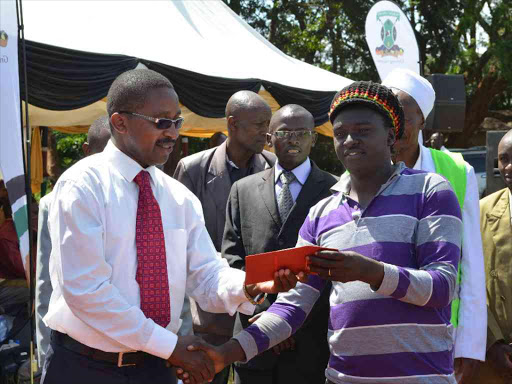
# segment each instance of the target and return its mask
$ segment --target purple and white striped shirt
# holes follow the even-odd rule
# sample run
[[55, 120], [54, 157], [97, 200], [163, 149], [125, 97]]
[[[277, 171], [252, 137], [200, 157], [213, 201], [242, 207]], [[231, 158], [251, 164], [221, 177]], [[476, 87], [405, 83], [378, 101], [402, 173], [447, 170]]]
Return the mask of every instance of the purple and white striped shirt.
[[[450, 322], [450, 303], [454, 294], [460, 252], [462, 227], [460, 207], [449, 183], [439, 175], [409, 169], [400, 163], [387, 183], [383, 185], [366, 209], [360, 210], [358, 203], [348, 197], [350, 178], [345, 174], [333, 188], [337, 193], [321, 201], [312, 208], [299, 233], [298, 246], [311, 244], [347, 251], [354, 251], [384, 263], [385, 275], [382, 283], [377, 291], [373, 291], [368, 284], [358, 281], [347, 283], [333, 282], [330, 300], [331, 307], [328, 334], [331, 356], [325, 377], [337, 384], [380, 383], [451, 383], [456, 383], [453, 373], [453, 328]], [[259, 320], [236, 336], [249, 359], [284, 340], [299, 328], [316, 301], [326, 281], [311, 274], [307, 284], [299, 283], [295, 289], [279, 295], [277, 300]]]

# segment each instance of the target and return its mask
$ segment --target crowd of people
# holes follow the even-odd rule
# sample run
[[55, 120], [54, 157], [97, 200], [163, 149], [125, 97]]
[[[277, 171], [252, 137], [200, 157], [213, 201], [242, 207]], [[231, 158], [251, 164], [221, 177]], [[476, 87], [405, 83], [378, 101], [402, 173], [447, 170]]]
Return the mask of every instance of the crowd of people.
[[[498, 147], [498, 166], [507, 188], [479, 200], [475, 171], [460, 155], [447, 151], [441, 134], [432, 135], [430, 149], [418, 139], [436, 99], [431, 83], [409, 70], [396, 69], [381, 83], [357, 81], [335, 94], [329, 113], [335, 151], [346, 172], [336, 177], [320, 169], [309, 156], [317, 140], [314, 118], [304, 107], [290, 103], [273, 113], [263, 98], [251, 91], [236, 92], [226, 104], [227, 137], [219, 134], [211, 148], [181, 159], [172, 178], [160, 170], [174, 148], [183, 121], [177, 93], [168, 79], [151, 70], [138, 69], [123, 73], [113, 82], [107, 97], [107, 114], [92, 124], [83, 148], [85, 157], [62, 174], [51, 192], [39, 201], [36, 284], [37, 349], [43, 384], [72, 383], [204, 383], [227, 384], [232, 371], [235, 384], [324, 383], [423, 383], [512, 383], [512, 130], [503, 137]], [[273, 281], [246, 285], [245, 281], [246, 256], [307, 245], [329, 248], [307, 256], [308, 269], [296, 275], [287, 268], [275, 272]], [[24, 274], [14, 263], [9, 276], [0, 272], [5, 281]], [[8, 210], [1, 226], [9, 225]]]

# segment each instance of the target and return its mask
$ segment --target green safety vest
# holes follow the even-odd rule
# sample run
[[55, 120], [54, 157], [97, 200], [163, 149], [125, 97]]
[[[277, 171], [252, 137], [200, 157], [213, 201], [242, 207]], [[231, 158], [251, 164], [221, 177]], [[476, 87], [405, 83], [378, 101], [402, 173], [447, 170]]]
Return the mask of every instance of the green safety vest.
[[[460, 153], [448, 153], [429, 148], [435, 165], [436, 173], [437, 173], [445, 177], [451, 184], [457, 197], [462, 212], [463, 209], [466, 192], [466, 184], [467, 180], [466, 175], [465, 161]], [[458, 319], [460, 303], [460, 300], [458, 292], [461, 282], [461, 263], [459, 263], [456, 291], [455, 296], [452, 302], [451, 315], [451, 322], [455, 328], [458, 326]]]

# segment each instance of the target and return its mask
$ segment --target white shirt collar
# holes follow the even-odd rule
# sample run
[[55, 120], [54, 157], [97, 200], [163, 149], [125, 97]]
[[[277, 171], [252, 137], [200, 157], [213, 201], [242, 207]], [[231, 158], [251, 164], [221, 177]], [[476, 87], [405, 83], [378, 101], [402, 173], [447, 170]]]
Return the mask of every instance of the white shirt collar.
[[[292, 172], [295, 176], [298, 182], [302, 185], [304, 185], [310, 173], [312, 168], [310, 160], [308, 156], [304, 162], [292, 170]], [[276, 167], [275, 172], [275, 183], [277, 183], [282, 172], [285, 171], [277, 160], [275, 167]]]
[[110, 139], [102, 154], [111, 160], [114, 166], [120, 173], [128, 182], [132, 182], [137, 175], [141, 170], [147, 171], [150, 175], [155, 184], [156, 166], [150, 166], [144, 169], [140, 164], [117, 148], [115, 144]]

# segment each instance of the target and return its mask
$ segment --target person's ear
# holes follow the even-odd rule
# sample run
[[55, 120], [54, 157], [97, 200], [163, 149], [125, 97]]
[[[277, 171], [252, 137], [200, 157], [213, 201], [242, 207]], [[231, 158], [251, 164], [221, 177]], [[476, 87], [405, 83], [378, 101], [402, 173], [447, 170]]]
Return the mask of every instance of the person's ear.
[[268, 147], [272, 147], [273, 146], [272, 142], [271, 138], [272, 140], [272, 135], [271, 133], [267, 133], [266, 136], [267, 145]]
[[90, 150], [88, 142], [84, 142], [82, 146], [82, 150], [85, 157], [89, 156], [90, 152]]
[[426, 119], [423, 115], [421, 112], [421, 115], [422, 121], [420, 125], [420, 130], [424, 130], [426, 125]]
[[126, 117], [121, 114], [117, 112], [114, 112], [110, 118], [111, 124], [113, 130], [120, 134], [126, 134], [128, 129], [127, 126], [127, 121]]
[[236, 124], [236, 118], [233, 116], [229, 116], [228, 115], [227, 120], [228, 136], [231, 136], [236, 130], [237, 129]]
[[395, 129], [393, 128], [389, 128], [388, 131], [387, 142], [388, 146], [392, 147], [395, 144], [396, 140]]
[[317, 132], [313, 132], [312, 138], [312, 142], [311, 147], [314, 147], [317, 141], [318, 137], [318, 136]]

